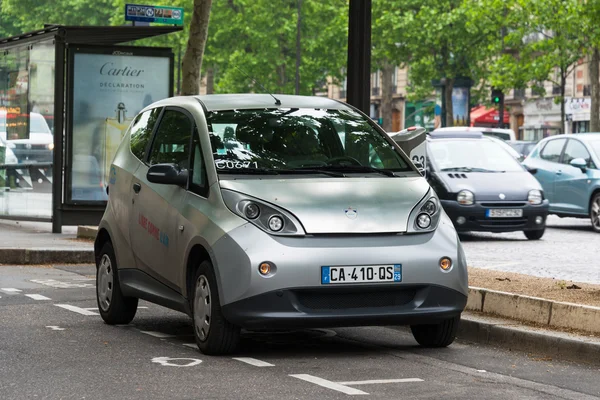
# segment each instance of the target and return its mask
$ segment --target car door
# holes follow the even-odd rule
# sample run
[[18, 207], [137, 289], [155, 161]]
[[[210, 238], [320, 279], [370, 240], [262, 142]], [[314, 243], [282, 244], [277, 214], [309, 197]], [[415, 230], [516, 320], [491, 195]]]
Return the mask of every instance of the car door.
[[[593, 173], [590, 169], [595, 167], [590, 154], [584, 144], [577, 139], [569, 138], [561, 159], [561, 163], [559, 168], [556, 172], [555, 185], [555, 195], [554, 208], [558, 211], [571, 214], [575, 214], [586, 215], [588, 212], [589, 194], [589, 185], [588, 181]], [[585, 160], [588, 168], [584, 171], [569, 164], [574, 158], [581, 158]]]
[[551, 204], [551, 209], [555, 200], [555, 181], [558, 170], [561, 169], [560, 158], [567, 139], [561, 138], [556, 139], [548, 140], [542, 148], [540, 152], [529, 157], [524, 163], [527, 167], [537, 169], [537, 171], [534, 175], [542, 186], [545, 196]]
[[146, 163], [138, 168], [132, 181], [133, 211], [130, 219], [132, 248], [136, 259], [137, 267], [152, 276], [176, 290], [180, 291], [178, 279], [178, 269], [172, 259], [170, 249], [176, 247], [178, 225], [175, 216], [186, 193], [186, 188], [174, 185], [159, 184], [151, 183], [147, 180], [147, 173], [150, 166], [165, 163], [176, 164], [183, 169], [188, 169], [191, 139], [193, 123], [188, 113], [179, 108], [167, 107], [163, 112], [156, 128]]

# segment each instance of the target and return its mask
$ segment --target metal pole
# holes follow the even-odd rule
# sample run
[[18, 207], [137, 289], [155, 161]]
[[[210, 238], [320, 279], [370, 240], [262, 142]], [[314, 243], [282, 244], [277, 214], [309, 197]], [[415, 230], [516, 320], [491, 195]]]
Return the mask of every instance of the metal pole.
[[348, 54], [347, 69], [347, 103], [354, 106], [369, 116], [370, 108], [370, 75], [371, 53], [371, 0], [350, 0], [349, 9]]
[[503, 128], [504, 112], [504, 94], [503, 94], [499, 97], [501, 97], [499, 105], [499, 119], [498, 126], [499, 128]]
[[62, 233], [62, 214], [63, 172], [63, 158], [64, 148], [63, 144], [64, 116], [64, 94], [65, 44], [62, 36], [59, 34], [55, 36], [55, 68], [54, 109], [54, 135], [53, 164], [52, 201], [52, 233]]
[[178, 73], [177, 82], [177, 95], [179, 96], [181, 93], [181, 43], [179, 43], [178, 48], [178, 66], [177, 75]]
[[297, 24], [296, 47], [296, 63], [295, 86], [295, 94], [298, 95], [300, 94], [300, 73], [301, 51], [301, 14], [302, 0], [297, 0]]

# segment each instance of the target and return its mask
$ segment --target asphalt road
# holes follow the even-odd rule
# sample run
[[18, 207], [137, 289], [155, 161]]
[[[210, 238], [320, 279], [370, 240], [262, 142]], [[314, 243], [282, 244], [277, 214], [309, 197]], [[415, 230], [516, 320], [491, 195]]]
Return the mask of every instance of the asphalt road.
[[94, 271], [93, 265], [49, 268], [0, 266], [0, 399], [341, 399], [356, 395], [379, 399], [472, 399], [587, 399], [600, 397], [599, 370], [597, 366], [552, 361], [541, 355], [532, 355], [458, 342], [446, 349], [430, 350], [419, 348], [406, 329], [375, 327], [301, 331], [288, 333], [244, 333], [239, 353], [233, 356], [221, 357], [204, 356], [194, 348], [190, 319], [184, 315], [142, 301], [134, 322], [127, 326], [107, 326], [96, 312], [94, 281], [88, 278]]
[[531, 241], [526, 239], [522, 232], [494, 234], [490, 233], [473, 233], [461, 236], [461, 240], [465, 249], [468, 265], [473, 267], [521, 273], [538, 276], [581, 282], [600, 284], [600, 264], [598, 260], [600, 253], [600, 234], [594, 232], [589, 219], [559, 218], [551, 215], [548, 219], [546, 232], [540, 241]]

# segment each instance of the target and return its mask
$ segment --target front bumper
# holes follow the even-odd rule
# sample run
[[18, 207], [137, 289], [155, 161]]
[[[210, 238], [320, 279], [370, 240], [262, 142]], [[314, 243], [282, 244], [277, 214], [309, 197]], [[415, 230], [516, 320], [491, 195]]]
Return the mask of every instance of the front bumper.
[[[505, 232], [535, 230], [543, 229], [545, 226], [546, 218], [548, 214], [549, 204], [548, 200], [544, 200], [541, 205], [530, 205], [525, 201], [517, 202], [513, 201], [503, 202], [481, 201], [469, 206], [460, 205], [456, 200], [441, 200], [442, 205], [446, 213], [452, 221], [457, 231], [461, 232], [472, 231], [501, 232]], [[490, 218], [486, 217], [486, 209], [523, 209], [523, 216], [518, 218]], [[541, 216], [543, 219], [541, 224], [537, 224], [535, 220], [537, 216]], [[460, 225], [457, 221], [460, 217], [464, 217], [465, 222]]]
[[250, 297], [224, 306], [223, 311], [225, 318], [232, 323], [249, 330], [274, 329], [326, 328], [331, 327], [431, 324], [460, 315], [467, 303], [467, 296], [452, 289], [434, 285], [399, 285], [393, 288], [374, 285], [362, 286], [348, 287], [305, 288], [278, 290]]

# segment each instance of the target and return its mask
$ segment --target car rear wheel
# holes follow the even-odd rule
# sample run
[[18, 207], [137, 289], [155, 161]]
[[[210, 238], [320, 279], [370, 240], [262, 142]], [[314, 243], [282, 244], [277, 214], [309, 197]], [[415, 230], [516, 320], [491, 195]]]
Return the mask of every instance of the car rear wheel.
[[450, 345], [455, 339], [460, 321], [460, 316], [459, 316], [442, 321], [442, 322], [437, 324], [417, 325], [412, 325], [411, 329], [414, 339], [422, 346], [435, 348], [446, 347]]
[[590, 218], [594, 231], [600, 233], [600, 193], [596, 193], [592, 199], [590, 206]]
[[192, 310], [195, 339], [201, 352], [208, 355], [218, 355], [229, 354], [235, 351], [239, 342], [240, 334], [240, 328], [228, 322], [222, 314], [215, 274], [211, 262], [205, 261], [198, 266], [194, 282]]
[[96, 282], [96, 286], [97, 302], [100, 314], [104, 321], [108, 324], [127, 324], [131, 322], [135, 316], [137, 310], [138, 302], [138, 298], [127, 297], [123, 296], [120, 287], [115, 254], [111, 243], [107, 242], [103, 246], [98, 259]]
[[525, 236], [530, 240], [537, 240], [541, 239], [544, 234], [545, 230], [545, 228], [537, 230], [534, 230], [524, 231]]

